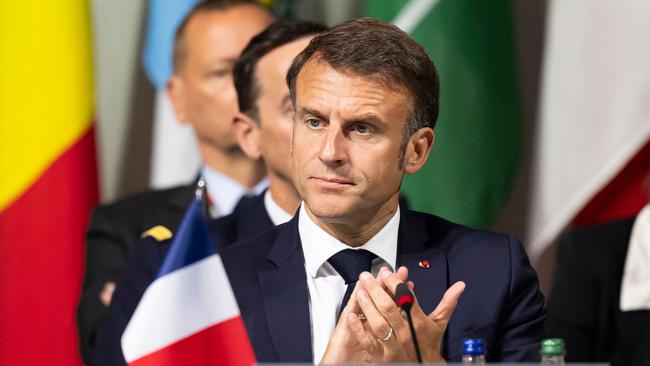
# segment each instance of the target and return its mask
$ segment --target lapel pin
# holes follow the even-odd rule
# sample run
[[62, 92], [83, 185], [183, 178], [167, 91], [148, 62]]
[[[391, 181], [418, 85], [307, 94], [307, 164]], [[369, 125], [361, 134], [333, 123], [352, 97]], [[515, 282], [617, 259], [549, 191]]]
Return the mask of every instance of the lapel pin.
[[419, 264], [418, 262], [419, 267], [427, 269], [430, 268], [430, 264], [429, 261], [419, 261]]

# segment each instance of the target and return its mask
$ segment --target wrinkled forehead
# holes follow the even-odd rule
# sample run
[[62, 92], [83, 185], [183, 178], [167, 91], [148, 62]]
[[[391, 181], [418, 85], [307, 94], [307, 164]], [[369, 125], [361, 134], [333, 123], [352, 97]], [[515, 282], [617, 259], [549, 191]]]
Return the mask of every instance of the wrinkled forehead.
[[381, 104], [395, 99], [404, 104], [410, 110], [413, 103], [413, 99], [409, 90], [391, 79], [387, 76], [378, 74], [364, 74], [350, 68], [333, 66], [325, 60], [318, 58], [313, 58], [306, 62], [296, 77], [295, 92], [295, 102], [297, 107], [299, 101], [303, 101], [305, 96], [311, 96], [317, 93], [337, 99], [337, 103], [353, 104], [361, 99], [367, 101], [375, 101]]
[[396, 123], [401, 126], [406, 120], [410, 114], [412, 103], [410, 96], [400, 88], [391, 87], [374, 78], [344, 70], [338, 70], [323, 62], [316, 62], [309, 64], [307, 63], [297, 78], [295, 109], [298, 120], [309, 115], [326, 120], [334, 118], [349, 122], [374, 121], [384, 125], [392, 125]]
[[328, 77], [338, 76], [338, 80], [326, 80], [336, 83], [348, 79], [355, 80], [357, 83], [370, 85], [377, 90], [392, 94], [400, 94], [407, 98], [409, 104], [412, 104], [413, 98], [411, 91], [406, 86], [402, 85], [401, 81], [389, 74], [375, 73], [366, 73], [351, 67], [333, 65], [316, 53], [312, 58], [305, 62], [296, 77], [295, 90], [295, 99], [297, 100], [301, 90], [304, 94], [306, 88], [313, 87], [314, 81], [325, 81], [323, 77], [330, 69], [336, 73], [328, 73]]

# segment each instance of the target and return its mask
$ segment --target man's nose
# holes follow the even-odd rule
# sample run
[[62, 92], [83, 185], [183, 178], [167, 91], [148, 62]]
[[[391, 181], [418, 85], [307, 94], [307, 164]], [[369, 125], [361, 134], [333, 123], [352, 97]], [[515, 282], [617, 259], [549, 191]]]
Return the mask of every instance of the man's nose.
[[323, 139], [321, 143], [319, 154], [319, 159], [325, 164], [331, 166], [340, 166], [346, 163], [346, 139], [343, 132], [341, 129], [330, 124], [326, 132], [322, 137]]

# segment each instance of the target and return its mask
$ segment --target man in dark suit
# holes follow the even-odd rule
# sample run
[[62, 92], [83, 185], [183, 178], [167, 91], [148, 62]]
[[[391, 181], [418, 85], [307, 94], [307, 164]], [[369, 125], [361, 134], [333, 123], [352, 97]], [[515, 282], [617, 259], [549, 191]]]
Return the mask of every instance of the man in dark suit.
[[[262, 194], [251, 198], [245, 207], [236, 210], [231, 214], [209, 223], [211, 232], [216, 237], [215, 242], [224, 245], [249, 238], [290, 220], [300, 204], [300, 198], [291, 181], [290, 174], [289, 148], [291, 136], [292, 114], [288, 88], [284, 87], [283, 81], [291, 61], [307, 44], [314, 35], [326, 29], [323, 25], [306, 22], [284, 20], [275, 22], [264, 31], [252, 39], [236, 63], [234, 69], [234, 78], [241, 112], [234, 117], [237, 140], [247, 156], [253, 160], [261, 159], [265, 161], [270, 188]], [[106, 322], [98, 337], [96, 354], [98, 359], [95, 364], [108, 365], [124, 364], [121, 349], [120, 338], [146, 289], [155, 278], [172, 243], [171, 237], [161, 237], [153, 230], [137, 244], [127, 266], [124, 276], [117, 289]]]
[[373, 19], [359, 19], [340, 24], [315, 37], [293, 61], [286, 78], [295, 112], [291, 153], [292, 179], [304, 203], [291, 221], [247, 241], [241, 241], [222, 250], [221, 255], [258, 361], [263, 362], [296, 362], [339, 363], [416, 361], [408, 324], [391, 298], [397, 284], [409, 278], [418, 300], [411, 311], [424, 362], [459, 361], [463, 337], [484, 338], [489, 361], [533, 361], [539, 358], [539, 342], [542, 338], [545, 314], [536, 276], [520, 243], [512, 237], [474, 230], [431, 215], [407, 211], [398, 205], [400, 187], [404, 174], [414, 174], [425, 164], [434, 140], [434, 126], [438, 113], [438, 75], [424, 49], [398, 28]]
[[[168, 91], [179, 122], [191, 124], [196, 136], [203, 163], [201, 174], [206, 182], [211, 200], [211, 213], [216, 217], [227, 215], [233, 211], [241, 197], [250, 194], [259, 194], [265, 187], [263, 162], [249, 159], [238, 147], [232, 129], [232, 118], [237, 112], [236, 95], [232, 81], [232, 70], [234, 62], [249, 40], [272, 22], [273, 18], [266, 9], [252, 1], [239, 0], [217, 1], [200, 2], [189, 14], [177, 30], [174, 47], [174, 73], [168, 84]], [[93, 211], [86, 241], [86, 273], [77, 315], [82, 356], [90, 364], [98, 326], [104, 318], [117, 281], [122, 275], [129, 256], [138, 240], [144, 235], [154, 235], [160, 241], [173, 235], [195, 190], [193, 184], [159, 191], [150, 191], [123, 199], [115, 203], [98, 207]]]
[[572, 362], [610, 362], [613, 366], [624, 365], [649, 365], [648, 348], [650, 341], [650, 309], [629, 311], [622, 311], [620, 303], [621, 286], [632, 229], [635, 221], [633, 217], [573, 230], [562, 238], [559, 245], [553, 286], [548, 303], [549, 318], [547, 326], [548, 335], [565, 339], [567, 351], [566, 360]]

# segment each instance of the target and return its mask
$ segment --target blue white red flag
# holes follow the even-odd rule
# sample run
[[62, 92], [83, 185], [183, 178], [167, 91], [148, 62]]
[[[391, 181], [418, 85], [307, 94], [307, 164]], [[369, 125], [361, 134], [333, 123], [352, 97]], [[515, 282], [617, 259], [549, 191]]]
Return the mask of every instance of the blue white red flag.
[[253, 365], [255, 358], [234, 295], [221, 260], [216, 250], [204, 220], [199, 199], [195, 199], [188, 209], [157, 277], [144, 294], [121, 339], [124, 356], [130, 366], [168, 365]]

